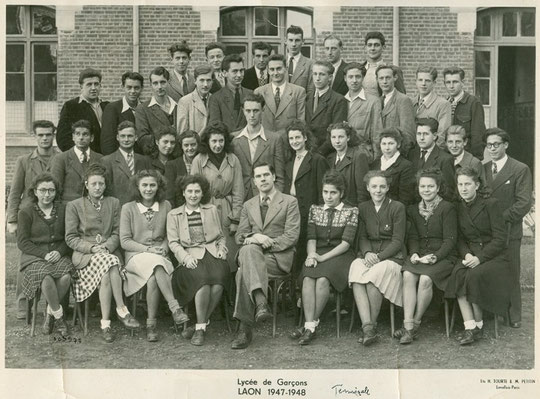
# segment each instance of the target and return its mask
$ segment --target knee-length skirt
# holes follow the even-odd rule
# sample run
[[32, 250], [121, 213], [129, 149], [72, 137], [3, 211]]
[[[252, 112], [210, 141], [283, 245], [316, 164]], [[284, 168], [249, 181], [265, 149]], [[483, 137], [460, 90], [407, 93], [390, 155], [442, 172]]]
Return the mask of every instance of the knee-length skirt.
[[33, 299], [37, 290], [41, 285], [44, 278], [48, 275], [55, 279], [61, 278], [61, 277], [74, 271], [74, 267], [69, 257], [65, 256], [61, 258], [61, 259], [54, 263], [43, 260], [39, 260], [32, 263], [25, 268], [23, 272], [22, 291], [25, 297], [29, 299]]
[[408, 258], [402, 267], [402, 271], [406, 271], [418, 275], [425, 275], [429, 277], [438, 289], [444, 292], [446, 288], [448, 280], [451, 276], [454, 265], [455, 257], [452, 260], [444, 259], [430, 265], [418, 263], [419, 264], [413, 264]]
[[[338, 292], [342, 292], [347, 286], [349, 271], [351, 264], [355, 258], [353, 251], [350, 250], [342, 254], [334, 257], [324, 262], [318, 263], [316, 267], [307, 267], [304, 265], [300, 276], [301, 282], [306, 277], [314, 278], [315, 279], [323, 277], [327, 278], [330, 282], [333, 288]], [[322, 255], [333, 248], [329, 248], [328, 251], [322, 252], [321, 255]]]
[[147, 282], [152, 275], [156, 266], [162, 266], [169, 276], [174, 272], [174, 268], [170, 260], [162, 255], [146, 252], [132, 256], [125, 267], [126, 271], [126, 280], [123, 286], [125, 295], [130, 296], [140, 290]]
[[401, 266], [397, 263], [391, 260], [385, 260], [376, 264], [371, 267], [367, 267], [364, 263], [363, 259], [356, 259], [351, 265], [349, 273], [349, 284], [357, 283], [362, 284], [366, 284], [371, 283], [376, 286], [384, 297], [397, 306], [402, 306], [402, 283]]
[[88, 265], [81, 269], [77, 270], [77, 276], [74, 281], [73, 288], [74, 286], [74, 295], [76, 302], [81, 302], [87, 299], [93, 293], [100, 283], [103, 277], [111, 267], [120, 265], [120, 259], [115, 255], [107, 253], [95, 253], [89, 261]]

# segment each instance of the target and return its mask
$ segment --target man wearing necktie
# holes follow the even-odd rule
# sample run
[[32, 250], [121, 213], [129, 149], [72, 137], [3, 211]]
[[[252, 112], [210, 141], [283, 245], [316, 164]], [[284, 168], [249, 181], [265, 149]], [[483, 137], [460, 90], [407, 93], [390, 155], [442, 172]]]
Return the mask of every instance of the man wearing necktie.
[[301, 55], [301, 49], [304, 43], [304, 34], [302, 28], [298, 26], [291, 25], [286, 32], [286, 44], [287, 50], [286, 61], [288, 82], [295, 84], [302, 87], [307, 91], [312, 87], [312, 66], [314, 61]]
[[266, 84], [269, 83], [269, 77], [267, 69], [268, 59], [272, 51], [272, 47], [267, 42], [254, 42], [252, 48], [253, 66], [245, 71], [244, 78], [242, 82], [242, 86], [248, 89], [253, 90]]
[[222, 71], [222, 62], [225, 56], [225, 47], [222, 43], [214, 42], [210, 42], [205, 48], [205, 53], [208, 64], [210, 64], [213, 70], [213, 83], [211, 88], [210, 93], [215, 93], [226, 85], [225, 78]]
[[272, 319], [272, 314], [267, 304], [268, 296], [268, 277], [283, 277], [290, 273], [294, 256], [294, 249], [300, 233], [300, 214], [296, 198], [282, 193], [275, 188], [274, 183], [276, 178], [273, 167], [265, 162], [254, 166], [252, 176], [254, 183], [258, 187], [259, 194], [244, 203], [237, 232], [235, 238], [237, 243], [242, 246], [238, 252], [238, 263], [239, 267], [236, 277], [236, 285], [237, 289], [234, 313], [234, 317], [240, 321], [238, 332], [232, 344], [232, 349], [243, 349], [249, 346], [252, 340], [252, 332], [255, 322], [262, 322]]
[[212, 83], [212, 69], [210, 65], [206, 64], [198, 65], [194, 70], [195, 84], [195, 90], [180, 99], [178, 105], [178, 118], [177, 131], [179, 135], [188, 130], [192, 130], [200, 134], [206, 126], [208, 121], [208, 105]]
[[167, 90], [167, 94], [177, 102], [178, 102], [180, 98], [188, 94], [194, 90], [195, 86], [194, 77], [188, 70], [191, 58], [192, 49], [188, 46], [187, 42], [184, 40], [179, 43], [176, 43], [167, 48], [172, 61], [173, 69]]

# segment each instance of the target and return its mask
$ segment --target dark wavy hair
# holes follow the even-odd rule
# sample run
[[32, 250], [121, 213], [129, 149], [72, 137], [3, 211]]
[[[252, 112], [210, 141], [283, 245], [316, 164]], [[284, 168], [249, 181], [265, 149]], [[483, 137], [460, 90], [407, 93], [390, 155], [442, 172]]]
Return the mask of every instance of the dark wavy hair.
[[195, 138], [195, 139], [197, 143], [197, 152], [198, 154], [200, 148], [201, 142], [201, 138], [199, 134], [196, 131], [192, 130], [187, 130], [183, 132], [178, 136], [177, 143], [178, 153], [179, 153], [181, 157], [184, 153], [183, 151], [182, 144], [183, 140], [187, 138]]
[[345, 178], [342, 173], [336, 170], [332, 169], [324, 173], [322, 180], [323, 187], [325, 184], [329, 185], [333, 185], [343, 196], [347, 188], [347, 183]]
[[[492, 192], [491, 188], [484, 186], [480, 178], [480, 173], [475, 168], [467, 167], [460, 167], [456, 170], [455, 175], [456, 182], [457, 184], [457, 179], [459, 175], [467, 176], [473, 179], [474, 183], [479, 183], [480, 185], [477, 191], [477, 195], [478, 195], [482, 198], [487, 198], [491, 197]], [[459, 189], [458, 194], [459, 196]]]
[[158, 186], [157, 191], [155, 197], [155, 201], [161, 203], [165, 198], [167, 186], [166, 180], [159, 171], [152, 169], [138, 171], [135, 175], [130, 178], [130, 186], [131, 200], [142, 202], [142, 197], [139, 190], [139, 184], [142, 179], [146, 177], [151, 177], [155, 179]]
[[178, 147], [176, 139], [177, 134], [175, 129], [171, 126], [160, 126], [155, 132], [154, 140], [152, 140], [150, 154], [151, 159], [157, 159], [159, 155], [159, 149], [157, 143], [163, 136], [167, 135], [171, 135], [175, 137], [175, 147], [172, 152], [169, 156], [169, 159], [174, 159], [178, 157]]
[[214, 134], [223, 136], [225, 140], [223, 151], [226, 153], [231, 153], [233, 150], [232, 146], [232, 142], [233, 136], [230, 134], [229, 129], [223, 122], [219, 121], [213, 121], [208, 124], [203, 131], [201, 135], [201, 141], [199, 149], [199, 153], [206, 154], [210, 153], [211, 151], [209, 147], [209, 141], [212, 135]]
[[210, 188], [210, 184], [208, 180], [204, 176], [199, 174], [193, 175], [186, 175], [176, 180], [179, 182], [180, 189], [179, 191], [183, 198], [183, 193], [189, 184], [197, 184], [201, 187], [202, 193], [201, 204], [206, 204], [210, 201], [211, 197]]
[[369, 181], [373, 178], [378, 177], [383, 177], [386, 181], [389, 188], [392, 180], [386, 175], [385, 171], [379, 170], [370, 170], [364, 175], [363, 182], [365, 183], [366, 187], [369, 185]]
[[348, 143], [348, 147], [354, 147], [360, 145], [360, 140], [355, 129], [346, 121], [330, 124], [327, 129], [327, 142], [331, 147], [331, 130], [345, 130], [346, 134], [350, 139]]
[[102, 176], [105, 180], [105, 190], [102, 196], [107, 196], [109, 192], [109, 183], [106, 169], [103, 165], [95, 163], [91, 163], [88, 167], [85, 173], [84, 180], [85, 183], [83, 187], [83, 197], [88, 195], [88, 191], [86, 187], [86, 183], [87, 183], [89, 178], [93, 176]]
[[436, 183], [440, 190], [444, 183], [443, 180], [442, 171], [437, 167], [433, 167], [431, 168], [421, 169], [417, 171], [415, 175], [416, 179], [416, 183], [418, 187], [419, 182], [421, 177], [432, 178]]
[[32, 202], [37, 203], [38, 200], [34, 192], [41, 183], [46, 183], [51, 182], [54, 184], [56, 191], [54, 200], [55, 202], [61, 199], [62, 195], [62, 189], [60, 183], [51, 173], [45, 172], [38, 175], [33, 179], [31, 184], [27, 191], [28, 196]]
[[[299, 119], [295, 119], [288, 125], [286, 129], [286, 133], [287, 143], [289, 143], [289, 137], [289, 132], [294, 131], [300, 131], [306, 140], [305, 147], [308, 150], [313, 150], [316, 148], [315, 139], [311, 131], [306, 123]], [[290, 160], [294, 159], [295, 155], [295, 151], [291, 148], [290, 143], [287, 149], [287, 158]]]

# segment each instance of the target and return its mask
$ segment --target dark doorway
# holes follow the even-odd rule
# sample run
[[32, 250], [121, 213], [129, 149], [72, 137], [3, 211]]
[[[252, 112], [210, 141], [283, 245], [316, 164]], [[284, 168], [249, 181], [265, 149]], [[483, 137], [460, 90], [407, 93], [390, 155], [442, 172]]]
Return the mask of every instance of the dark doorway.
[[511, 142], [507, 152], [512, 157], [526, 164], [534, 171], [535, 125], [535, 47], [515, 46], [500, 46], [498, 61], [498, 113], [497, 118], [498, 126], [508, 132], [511, 137]]

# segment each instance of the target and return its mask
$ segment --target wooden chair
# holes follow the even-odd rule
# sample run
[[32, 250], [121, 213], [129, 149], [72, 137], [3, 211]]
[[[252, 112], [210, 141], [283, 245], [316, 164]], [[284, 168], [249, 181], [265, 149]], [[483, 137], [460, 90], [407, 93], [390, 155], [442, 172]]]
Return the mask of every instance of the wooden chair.
[[[335, 292], [336, 304], [336, 337], [340, 339], [341, 331], [341, 309], [342, 297], [342, 293], [339, 292]], [[299, 312], [298, 325], [299, 328], [302, 327], [303, 313], [303, 307], [301, 307]]]
[[277, 326], [277, 317], [278, 299], [281, 291], [282, 295], [282, 311], [285, 312], [286, 310], [285, 305], [286, 299], [286, 295], [284, 290], [283, 292], [283, 288], [285, 284], [289, 284], [289, 291], [291, 299], [295, 308], [296, 308], [296, 300], [295, 281], [291, 273], [283, 276], [275, 277], [269, 277], [269, 281], [268, 286], [272, 301], [272, 312], [273, 316], [272, 337], [275, 338]]
[[[88, 328], [89, 306], [89, 298], [81, 303], [79, 302], [75, 302], [75, 308], [73, 314], [72, 326], [75, 326], [78, 318], [80, 322], [83, 329], [83, 335], [86, 336], [88, 335]], [[82, 313], [81, 306], [84, 306], [84, 318]]]
[[42, 289], [38, 288], [33, 299], [31, 300], [27, 300], [26, 315], [26, 322], [31, 325], [30, 336], [33, 337], [35, 336], [35, 330], [37, 315], [37, 308], [38, 304], [41, 294], [41, 290]]

